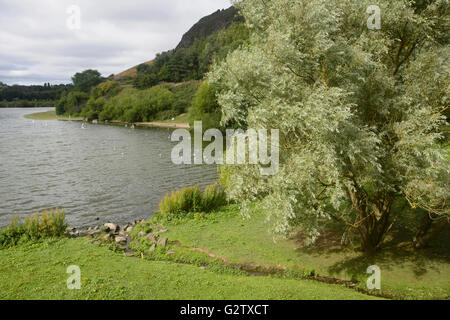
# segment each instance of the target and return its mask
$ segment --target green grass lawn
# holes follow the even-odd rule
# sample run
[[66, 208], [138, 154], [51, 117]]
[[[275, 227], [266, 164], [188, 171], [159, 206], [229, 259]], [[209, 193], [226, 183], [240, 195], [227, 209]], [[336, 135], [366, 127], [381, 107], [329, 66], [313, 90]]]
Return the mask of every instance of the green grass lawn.
[[[48, 240], [38, 244], [22, 246], [0, 250], [0, 299], [204, 299], [364, 299], [373, 299], [375, 298], [338, 285], [331, 285], [312, 281], [275, 277], [259, 277], [249, 276], [238, 271], [219, 269], [203, 269], [196, 266], [162, 261], [154, 261], [133, 257], [126, 257], [103, 246], [96, 246], [86, 239], [63, 239], [59, 240]], [[69, 265], [78, 265], [81, 270], [81, 290], [67, 290], [66, 282], [69, 275], [65, 271]]]
[[170, 240], [179, 240], [183, 246], [204, 248], [209, 252], [226, 258], [233, 263], [244, 263], [280, 267], [285, 267], [295, 270], [313, 270], [317, 274], [351, 280], [360, 280], [360, 288], [365, 288], [366, 281], [369, 275], [365, 274], [368, 267], [375, 264], [381, 268], [381, 293], [399, 298], [416, 299], [444, 299], [450, 297], [450, 258], [447, 239], [441, 240], [441, 246], [437, 248], [419, 252], [403, 247], [390, 248], [370, 258], [363, 255], [356, 250], [348, 248], [341, 248], [339, 238], [329, 234], [326, 244], [322, 238], [316, 246], [309, 248], [304, 247], [301, 241], [297, 239], [277, 239], [276, 243], [268, 232], [268, 228], [263, 215], [257, 213], [248, 220], [243, 220], [240, 215], [237, 206], [229, 206], [207, 218], [184, 220], [180, 223], [166, 223], [167, 235]]
[[35, 120], [47, 120], [45, 121], [54, 120], [71, 120], [78, 121], [82, 120], [82, 117], [71, 117], [63, 115], [62, 116], [56, 115], [56, 111], [48, 111], [46, 112], [42, 112], [25, 115], [25, 118]]
[[[306, 276], [312, 275], [359, 281], [357, 288], [364, 289], [368, 276], [365, 272], [368, 266], [376, 264], [381, 268], [381, 292], [375, 291], [371, 293], [383, 296], [405, 299], [448, 299], [450, 292], [450, 266], [447, 238], [440, 238], [433, 249], [416, 252], [406, 246], [393, 246], [372, 257], [366, 257], [353, 248], [342, 248], [335, 234], [325, 234], [314, 247], [303, 247], [299, 236], [275, 241], [269, 233], [265, 218], [261, 213], [255, 213], [250, 219], [242, 220], [237, 205], [230, 205], [210, 214], [189, 214], [188, 218], [171, 222], [165, 222], [152, 219], [135, 227], [132, 236], [157, 224], [159, 230], [167, 229], [163, 236], [169, 238], [169, 247], [157, 247], [155, 251], [149, 251], [150, 242], [137, 237], [129, 246], [136, 251], [134, 257], [126, 257], [120, 252], [104, 246], [94, 245], [90, 239], [69, 239], [49, 240], [35, 244], [22, 245], [8, 249], [0, 249], [0, 299], [219, 299], [371, 299], [376, 298], [345, 286], [302, 279]], [[77, 265], [81, 268], [82, 290], [69, 290], [66, 286], [66, 268], [70, 265]], [[248, 267], [269, 270], [288, 270], [282, 274], [254, 276], [236, 267], [244, 268]]]

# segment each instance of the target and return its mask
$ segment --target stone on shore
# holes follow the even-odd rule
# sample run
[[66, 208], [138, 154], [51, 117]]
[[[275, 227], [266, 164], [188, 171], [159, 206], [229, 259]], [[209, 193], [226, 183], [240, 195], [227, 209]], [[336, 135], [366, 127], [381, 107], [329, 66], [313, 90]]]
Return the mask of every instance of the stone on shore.
[[117, 224], [111, 223], [105, 223], [103, 226], [105, 232], [115, 232], [119, 231], [119, 226]]
[[166, 247], [168, 240], [167, 238], [161, 238], [157, 241], [157, 245], [162, 247]]
[[127, 242], [127, 238], [123, 236], [119, 236], [115, 237], [115, 242], [118, 243], [125, 243]]
[[158, 239], [158, 236], [154, 234], [150, 233], [146, 235], [146, 237], [149, 242], [156, 243]]
[[94, 228], [90, 229], [88, 229], [87, 234], [93, 236], [97, 235], [101, 233], [101, 231], [98, 227], [98, 229]]
[[129, 225], [128, 226], [124, 228], [124, 230], [126, 233], [130, 233], [133, 229], [133, 226]]
[[123, 230], [121, 230], [121, 232], [120, 230], [118, 234], [121, 236], [126, 237], [127, 235], [127, 233]]

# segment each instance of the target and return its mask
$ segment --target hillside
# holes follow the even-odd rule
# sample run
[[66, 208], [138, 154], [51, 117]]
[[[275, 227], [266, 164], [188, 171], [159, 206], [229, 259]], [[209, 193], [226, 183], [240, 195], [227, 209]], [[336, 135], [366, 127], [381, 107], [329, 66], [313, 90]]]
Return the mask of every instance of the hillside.
[[[212, 64], [224, 60], [228, 54], [246, 43], [249, 37], [249, 31], [233, 6], [228, 9], [221, 10], [201, 19], [188, 31], [184, 35], [180, 43], [175, 49], [159, 53], [151, 60], [128, 69], [116, 75], [112, 78], [91, 79], [94, 70], [87, 70], [77, 74], [81, 82], [86, 81], [90, 90], [77, 89], [61, 97], [57, 105], [57, 115], [79, 115], [90, 120], [109, 121], [116, 121], [127, 123], [173, 121], [180, 119], [184, 122], [191, 121], [192, 110], [197, 120], [201, 119], [210, 126], [217, 126], [220, 119], [216, 111], [217, 107], [214, 96], [214, 88], [210, 88], [205, 83], [195, 104], [194, 99], [205, 75], [209, 70]], [[197, 107], [191, 108], [194, 103]]]
[[187, 48], [191, 46], [196, 39], [202, 39], [207, 37], [215, 32], [219, 31], [230, 26], [232, 22], [237, 21], [243, 21], [242, 17], [238, 15], [237, 9], [232, 6], [230, 8], [223, 10], [219, 10], [212, 14], [204, 17], [197, 22], [188, 32], [184, 34], [181, 40], [176, 49], [183, 48]]
[[[172, 50], [174, 53], [180, 49], [191, 47], [196, 40], [204, 39], [214, 33], [227, 28], [234, 22], [244, 21], [242, 17], [238, 15], [237, 9], [232, 6], [230, 8], [222, 10], [218, 10], [212, 14], [202, 18], [187, 31], [183, 36], [180, 42], [174, 50]], [[138, 65], [130, 68], [115, 75], [114, 79], [119, 80], [128, 77], [135, 77], [138, 73]], [[153, 64], [154, 60], [150, 60], [141, 64], [150, 66]]]
[[[135, 77], [137, 74], [137, 65], [119, 73], [114, 76], [114, 80], [119, 80], [126, 77]], [[153, 60], [149, 61], [143, 63], [147, 65], [152, 65], [153, 61]]]

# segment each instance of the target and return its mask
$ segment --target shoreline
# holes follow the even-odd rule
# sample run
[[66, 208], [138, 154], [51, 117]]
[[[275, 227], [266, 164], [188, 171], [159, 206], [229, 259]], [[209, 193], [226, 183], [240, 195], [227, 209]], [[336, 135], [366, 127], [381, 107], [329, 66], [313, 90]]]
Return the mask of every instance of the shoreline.
[[134, 123], [135, 126], [140, 127], [148, 127], [167, 128], [176, 128], [189, 129], [190, 127], [189, 123], [184, 123], [166, 122], [168, 123], [162, 122], [137, 122], [139, 123]]
[[[173, 122], [175, 123], [167, 122], [139, 122], [131, 123], [123, 122], [118, 120], [104, 121], [97, 121], [92, 121], [87, 123], [94, 124], [106, 125], [121, 126], [135, 128], [157, 128], [180, 129], [189, 129], [190, 127], [189, 123]], [[87, 121], [81, 120], [77, 120], [80, 121], [86, 122]]]
[[84, 120], [80, 117], [70, 117], [63, 115], [65, 116], [58, 116], [54, 110], [49, 111], [33, 113], [32, 113], [24, 115], [24, 118], [27, 119], [41, 121], [49, 121], [53, 120], [68, 121], [82, 121]]
[[44, 112], [40, 112], [24, 115], [24, 118], [33, 120], [44, 121], [56, 120], [61, 121], [70, 121], [87, 122], [93, 124], [113, 125], [129, 127], [154, 128], [161, 128], [184, 129], [189, 129], [190, 127], [189, 122], [165, 122], [161, 121], [149, 122], [139, 122], [131, 123], [123, 122], [118, 120], [104, 121], [92, 120], [94, 121], [87, 121], [81, 117], [74, 117], [60, 116], [56, 115], [55, 111], [48, 111]]

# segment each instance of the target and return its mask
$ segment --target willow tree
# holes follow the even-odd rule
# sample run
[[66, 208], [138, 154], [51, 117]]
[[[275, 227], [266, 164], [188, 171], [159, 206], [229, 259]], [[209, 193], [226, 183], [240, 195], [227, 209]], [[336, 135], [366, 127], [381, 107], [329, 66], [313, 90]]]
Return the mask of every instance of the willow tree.
[[334, 219], [359, 234], [362, 248], [368, 251], [376, 251], [402, 211], [397, 208], [402, 201], [412, 207], [425, 209], [442, 219], [450, 219], [447, 203], [449, 186], [448, 164], [438, 140], [442, 138], [442, 128], [446, 123], [442, 112], [449, 103], [448, 26], [448, 5], [445, 0], [422, 4], [420, 10], [412, 3], [405, 1], [377, 0], [380, 11], [381, 29], [367, 28], [375, 17], [367, 8], [374, 4], [373, 0], [247, 0], [237, 3], [252, 34], [249, 44], [235, 51], [222, 63], [214, 67], [207, 78], [219, 88], [218, 101], [222, 108], [222, 123], [254, 128], [280, 129], [280, 170], [272, 177], [261, 176], [256, 165], [226, 167], [228, 191], [231, 197], [242, 200], [244, 212], [251, 214], [246, 203], [260, 198], [261, 207], [267, 211], [277, 233], [285, 234], [300, 225], [312, 241], [317, 237], [324, 220]]

